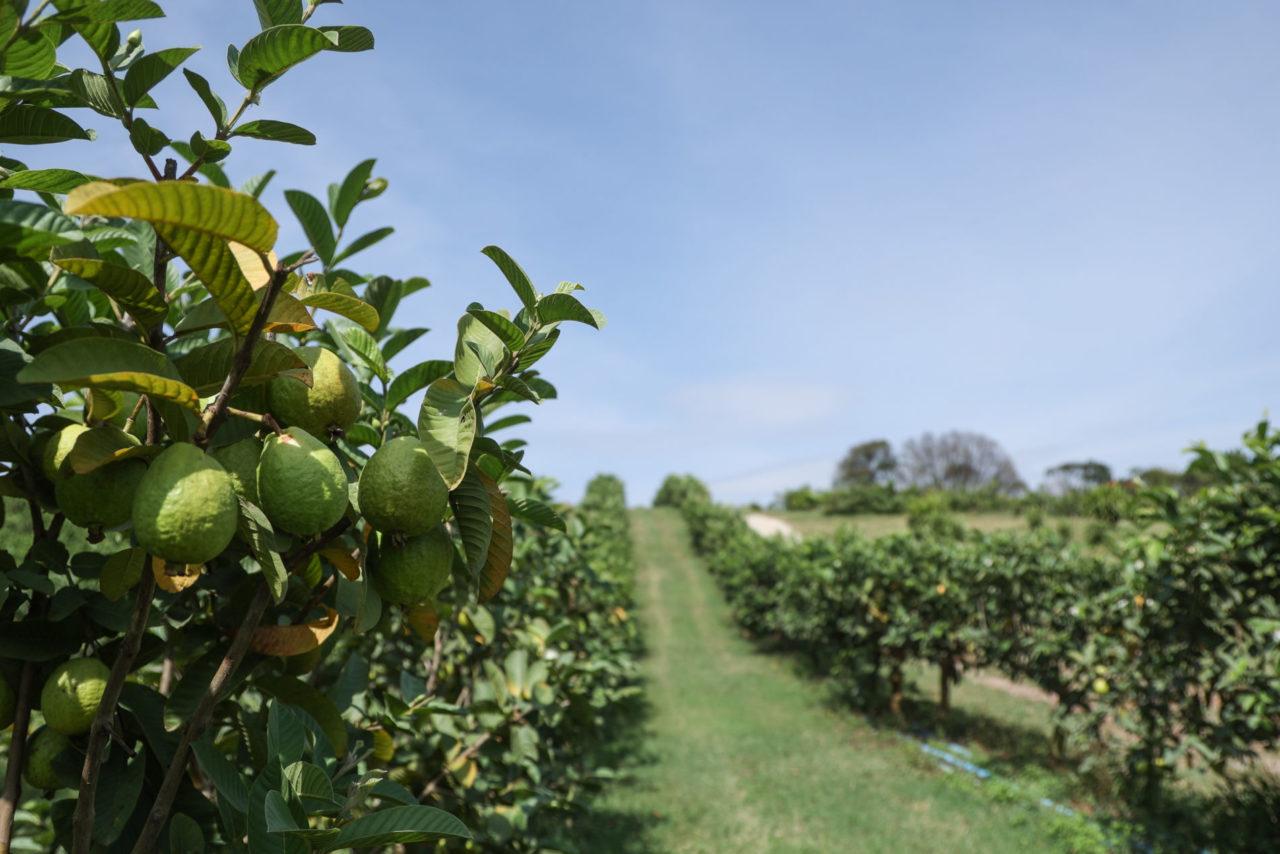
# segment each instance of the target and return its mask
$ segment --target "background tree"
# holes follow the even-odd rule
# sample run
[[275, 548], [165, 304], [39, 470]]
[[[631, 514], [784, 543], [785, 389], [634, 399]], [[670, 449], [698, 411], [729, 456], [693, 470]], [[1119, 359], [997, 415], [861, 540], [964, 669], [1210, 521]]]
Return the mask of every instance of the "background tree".
[[1066, 462], [1046, 470], [1046, 486], [1053, 494], [1064, 494], [1081, 491], [1105, 484], [1113, 480], [1111, 468], [1104, 463], [1094, 460]]
[[892, 482], [898, 471], [898, 461], [889, 442], [883, 439], [863, 442], [850, 448], [838, 465], [832, 485], [837, 488], [856, 485], [881, 484]]
[[1014, 493], [1024, 490], [1025, 486], [1007, 452], [992, 438], [982, 434], [964, 431], [952, 431], [940, 434], [929, 432], [904, 442], [899, 467], [901, 476], [908, 484], [919, 487], [963, 491], [974, 491], [987, 488], [1003, 493]]

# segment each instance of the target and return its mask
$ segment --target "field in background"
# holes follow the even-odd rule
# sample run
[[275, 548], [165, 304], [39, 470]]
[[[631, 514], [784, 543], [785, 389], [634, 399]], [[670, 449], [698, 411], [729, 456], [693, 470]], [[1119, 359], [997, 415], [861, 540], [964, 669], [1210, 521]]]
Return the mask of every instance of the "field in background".
[[[907, 531], [907, 514], [826, 515], [820, 511], [765, 511], [767, 515], [786, 521], [804, 536], [829, 535], [844, 527], [851, 527], [862, 535], [873, 538]], [[968, 527], [985, 532], [1009, 530], [1028, 530], [1027, 516], [1007, 513], [956, 513], [955, 517]], [[1044, 518], [1044, 527], [1053, 528], [1065, 523], [1071, 527], [1073, 540], [1082, 540], [1084, 532], [1090, 520], [1082, 517], [1066, 517], [1048, 516]]]

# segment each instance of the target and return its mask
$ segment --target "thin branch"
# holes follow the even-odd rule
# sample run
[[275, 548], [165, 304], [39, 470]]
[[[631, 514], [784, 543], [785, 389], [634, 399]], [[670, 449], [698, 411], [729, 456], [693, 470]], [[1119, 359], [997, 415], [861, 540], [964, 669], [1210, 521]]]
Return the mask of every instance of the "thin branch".
[[441, 629], [438, 625], [434, 638], [434, 649], [428, 672], [428, 677], [424, 693], [427, 697], [434, 695], [438, 680], [439, 670], [442, 660], [444, 641]]
[[185, 775], [190, 747], [208, 725], [214, 708], [248, 651], [253, 634], [260, 622], [270, 600], [270, 594], [265, 584], [260, 584], [244, 618], [198, 705], [182, 730], [180, 739], [149, 814], [132, 850], [133, 854], [147, 854], [152, 851], [167, 820], [180, 785]]
[[141, 645], [142, 638], [146, 630], [156, 583], [154, 573], [143, 571], [130, 624], [118, 651], [91, 728], [85, 760], [82, 767], [79, 790], [73, 820], [72, 854], [89, 854], [92, 847], [96, 790], [100, 776], [101, 765], [105, 758], [108, 739], [112, 733], [112, 724], [121, 692]]
[[35, 668], [33, 663], [27, 661], [23, 666], [19, 684], [14, 721], [11, 733], [8, 754], [8, 764], [3, 793], [0, 797], [0, 852], [9, 852], [12, 835], [12, 825], [22, 786], [21, 776], [25, 756], [30, 717]]

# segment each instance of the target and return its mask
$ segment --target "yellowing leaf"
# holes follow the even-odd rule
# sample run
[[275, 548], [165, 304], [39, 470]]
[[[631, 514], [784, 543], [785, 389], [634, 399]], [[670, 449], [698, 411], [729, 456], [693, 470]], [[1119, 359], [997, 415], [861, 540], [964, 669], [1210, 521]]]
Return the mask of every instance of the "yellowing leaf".
[[197, 582], [204, 569], [203, 564], [181, 564], [169, 563], [160, 558], [152, 556], [152, 569], [158, 587], [166, 592], [177, 593], [189, 588]]
[[358, 552], [354, 554], [338, 546], [330, 546], [320, 550], [318, 554], [336, 568], [350, 581], [356, 581], [360, 578], [361, 568]]
[[56, 265], [69, 273], [92, 283], [118, 303], [144, 327], [152, 328], [163, 323], [167, 316], [168, 307], [150, 280], [132, 268], [112, 264], [97, 258], [63, 257], [56, 253], [50, 260]]
[[136, 182], [119, 186], [105, 182], [94, 182], [77, 187], [68, 196], [64, 207], [67, 214], [113, 216], [144, 220], [158, 226], [173, 226], [200, 232], [238, 243], [263, 253], [273, 249], [279, 228], [264, 206], [253, 196], [207, 184], [167, 181], [158, 183]]
[[336, 629], [339, 619], [338, 611], [326, 608], [326, 616], [310, 623], [282, 626], [262, 626], [255, 630], [251, 642], [251, 647], [254, 651], [262, 654], [288, 657], [305, 653], [318, 648]]
[[[191, 351], [178, 359], [176, 365], [184, 380], [204, 397], [214, 394], [221, 388], [232, 366], [235, 354], [239, 347], [238, 341], [228, 338], [224, 338]], [[291, 349], [276, 341], [260, 340], [255, 347], [250, 365], [241, 382], [242, 387], [265, 383], [278, 376], [289, 376], [311, 386], [311, 371], [304, 361]]]
[[343, 316], [357, 323], [371, 333], [376, 332], [380, 324], [379, 314], [373, 306], [357, 297], [335, 292], [330, 291], [309, 294], [300, 298], [300, 302], [305, 305], [324, 309]]
[[264, 263], [262, 254], [242, 244], [235, 242], [229, 242], [229, 248], [236, 260], [244, 276], [254, 290], [259, 290], [271, 281], [274, 268], [279, 265], [275, 251], [267, 252], [267, 263]]
[[439, 615], [431, 604], [424, 604], [408, 608], [405, 613], [405, 618], [408, 625], [419, 638], [426, 642], [433, 641], [437, 632], [440, 620]]

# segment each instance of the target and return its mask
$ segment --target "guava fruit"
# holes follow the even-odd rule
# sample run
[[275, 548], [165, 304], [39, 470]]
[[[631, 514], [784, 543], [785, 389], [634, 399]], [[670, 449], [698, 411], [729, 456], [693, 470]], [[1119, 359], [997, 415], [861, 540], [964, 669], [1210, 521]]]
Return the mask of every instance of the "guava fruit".
[[232, 444], [212, 450], [211, 455], [224, 469], [231, 478], [233, 488], [240, 497], [257, 505], [259, 501], [256, 481], [258, 465], [262, 449], [262, 442], [252, 435]]
[[36, 789], [47, 790], [60, 787], [61, 783], [54, 767], [54, 762], [61, 753], [71, 747], [71, 740], [65, 735], [47, 726], [38, 729], [28, 744], [23, 777], [27, 784]]
[[371, 731], [372, 741], [372, 757], [382, 763], [389, 762], [394, 755], [395, 749], [394, 739], [383, 727], [377, 727]]
[[359, 479], [358, 500], [361, 513], [374, 528], [384, 533], [395, 533], [412, 536], [424, 533], [443, 519], [449, 491], [425, 448], [416, 437], [403, 436], [391, 440], [376, 451], [365, 465]]
[[88, 731], [97, 712], [110, 672], [104, 663], [95, 658], [82, 658], [70, 660], [56, 668], [46, 680], [41, 693], [41, 709], [47, 724], [50, 728], [65, 735], [77, 735]]
[[292, 427], [282, 433], [268, 436], [257, 468], [257, 485], [261, 507], [276, 529], [307, 537], [322, 532], [337, 523], [346, 511], [349, 501], [348, 484], [340, 463], [331, 450], [308, 432], [297, 427]]
[[382, 599], [387, 602], [407, 606], [414, 606], [430, 602], [448, 585], [454, 553], [453, 541], [443, 525], [438, 524], [426, 533], [397, 542], [397, 538], [385, 536], [380, 540], [381, 548], [379, 557], [371, 571], [370, 578]]
[[132, 503], [138, 486], [147, 471], [147, 465], [139, 459], [127, 459], [100, 467], [86, 474], [72, 474], [56, 481], [55, 490], [58, 505], [69, 521], [76, 525], [87, 528], [111, 528], [125, 523], [130, 518]]
[[47, 478], [54, 481], [71, 473], [66, 459], [74, 447], [76, 440], [90, 429], [84, 424], [71, 424], [61, 429], [47, 440], [42, 451], [41, 461], [43, 471]]
[[237, 529], [238, 506], [231, 478], [217, 461], [190, 443], [176, 443], [154, 459], [137, 488], [132, 506], [132, 513], [135, 535], [140, 545], [153, 555], [169, 562], [187, 564], [203, 564], [226, 549]]
[[0, 675], [0, 730], [6, 729], [14, 722], [16, 706], [16, 696], [11, 686], [4, 677]]
[[327, 439], [333, 431], [343, 431], [350, 427], [359, 415], [361, 404], [360, 390], [354, 374], [333, 351], [318, 347], [297, 348], [296, 352], [310, 368], [312, 373], [312, 384], [310, 388], [297, 380], [286, 377], [278, 377], [272, 380], [268, 388], [269, 405], [274, 416], [284, 424], [298, 427], [321, 439]]

